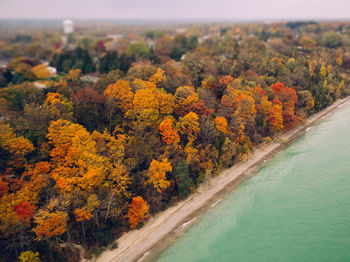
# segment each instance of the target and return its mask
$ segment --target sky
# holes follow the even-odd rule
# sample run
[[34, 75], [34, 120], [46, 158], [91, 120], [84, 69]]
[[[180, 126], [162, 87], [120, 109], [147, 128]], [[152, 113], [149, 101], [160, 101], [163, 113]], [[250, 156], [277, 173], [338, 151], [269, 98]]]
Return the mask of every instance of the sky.
[[41, 19], [45, 18], [58, 19], [64, 18], [79, 19], [200, 19], [223, 20], [279, 20], [332, 19], [350, 19], [350, 0], [0, 0], [0, 18], [30, 18]]

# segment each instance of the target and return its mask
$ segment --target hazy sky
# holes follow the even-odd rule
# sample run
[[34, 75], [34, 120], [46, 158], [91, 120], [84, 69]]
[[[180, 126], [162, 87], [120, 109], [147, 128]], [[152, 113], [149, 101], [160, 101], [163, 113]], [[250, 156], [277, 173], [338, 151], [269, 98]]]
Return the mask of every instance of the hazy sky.
[[119, 19], [132, 18], [193, 19], [232, 19], [236, 20], [275, 19], [350, 19], [350, 0], [53, 0], [0, 0], [0, 18], [110, 18]]

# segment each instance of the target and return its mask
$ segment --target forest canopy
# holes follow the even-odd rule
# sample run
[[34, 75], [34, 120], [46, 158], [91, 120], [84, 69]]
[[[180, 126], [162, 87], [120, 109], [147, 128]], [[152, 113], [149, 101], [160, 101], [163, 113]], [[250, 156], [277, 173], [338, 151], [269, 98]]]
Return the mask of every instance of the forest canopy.
[[[330, 105], [337, 99], [349, 95], [350, 49], [350, 22], [290, 22], [266, 24], [189, 24], [180, 28], [171, 24], [165, 26], [111, 25], [96, 27], [84, 24], [71, 36], [66, 44], [61, 43], [59, 29], [32, 29], [25, 33], [0, 29], [0, 55], [10, 62], [0, 70], [0, 231], [1, 261], [77, 261], [82, 246], [86, 257], [100, 253], [125, 231], [140, 227], [150, 216], [187, 197], [207, 178], [217, 175], [224, 169], [246, 159], [255, 147], [300, 124], [310, 115]], [[121, 32], [113, 35], [109, 32]]]

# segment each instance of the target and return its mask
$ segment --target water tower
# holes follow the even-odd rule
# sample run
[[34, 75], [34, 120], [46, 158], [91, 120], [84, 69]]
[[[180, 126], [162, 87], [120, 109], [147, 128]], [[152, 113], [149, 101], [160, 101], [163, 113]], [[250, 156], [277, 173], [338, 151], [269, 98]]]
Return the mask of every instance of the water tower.
[[73, 21], [71, 20], [64, 20], [63, 23], [63, 28], [64, 34], [69, 35], [67, 34], [72, 34], [74, 32], [74, 28]]
[[63, 47], [67, 48], [68, 47], [69, 49], [69, 44], [71, 44], [74, 42], [73, 37], [74, 29], [74, 25], [72, 20], [64, 20], [62, 24], [63, 24], [63, 28], [62, 43]]

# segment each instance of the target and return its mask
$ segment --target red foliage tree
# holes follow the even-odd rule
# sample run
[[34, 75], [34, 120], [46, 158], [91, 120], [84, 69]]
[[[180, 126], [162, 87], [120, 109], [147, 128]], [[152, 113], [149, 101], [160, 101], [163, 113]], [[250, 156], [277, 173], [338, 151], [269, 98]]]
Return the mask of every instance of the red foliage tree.
[[35, 210], [35, 206], [33, 206], [30, 202], [26, 201], [23, 202], [19, 204], [14, 206], [14, 210], [16, 213], [21, 219], [25, 221], [29, 221], [30, 218], [32, 218]]

